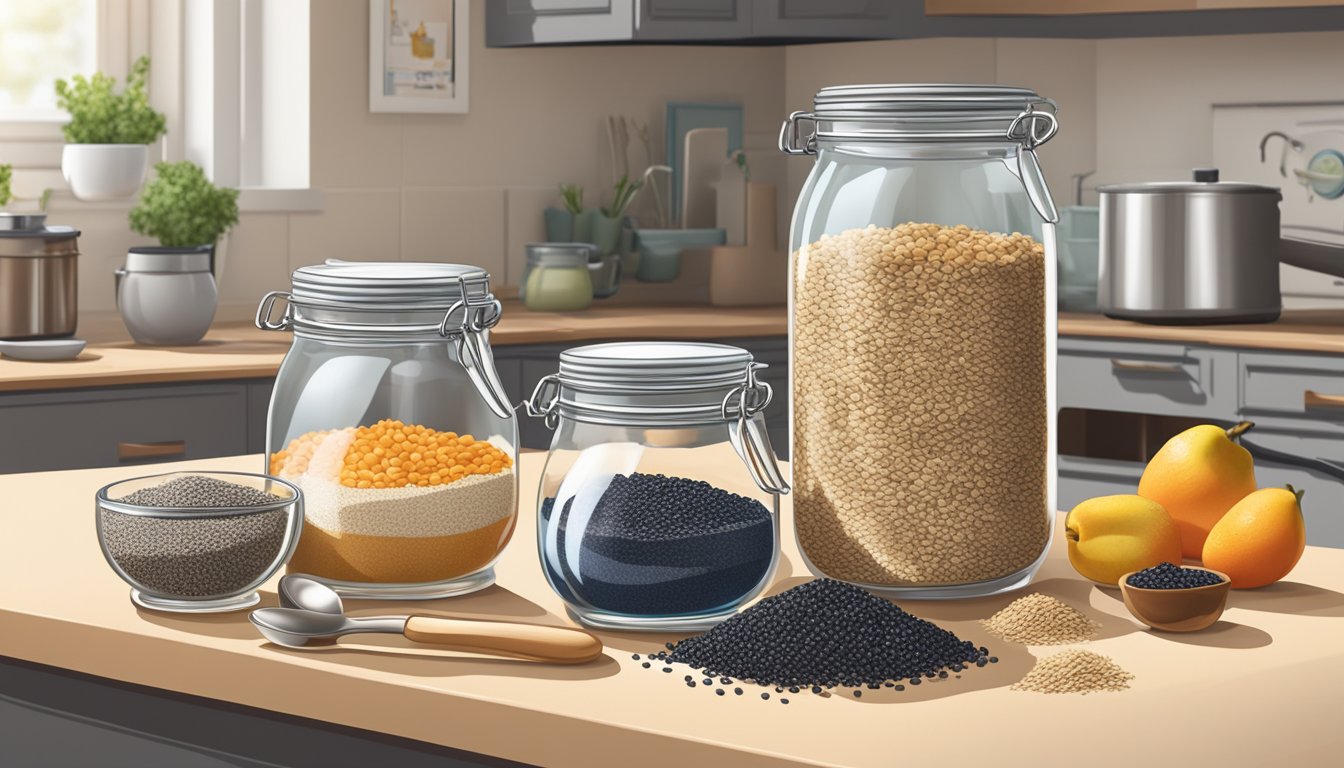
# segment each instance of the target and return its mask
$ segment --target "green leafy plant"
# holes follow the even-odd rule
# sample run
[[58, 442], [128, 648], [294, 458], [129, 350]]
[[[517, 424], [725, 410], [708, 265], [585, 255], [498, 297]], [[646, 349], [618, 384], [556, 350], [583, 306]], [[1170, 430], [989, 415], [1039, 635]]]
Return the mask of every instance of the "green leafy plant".
[[11, 193], [12, 165], [8, 164], [0, 164], [0, 207], [7, 205], [12, 198]]
[[142, 55], [133, 65], [125, 87], [120, 93], [115, 92], [116, 79], [101, 72], [87, 78], [78, 74], [68, 82], [62, 79], [56, 81], [57, 105], [70, 114], [71, 119], [62, 129], [67, 142], [75, 144], [150, 144], [166, 133], [166, 117], [150, 106], [146, 87], [150, 58]]
[[643, 184], [639, 181], [630, 181], [627, 175], [623, 175], [614, 188], [612, 204], [601, 208], [602, 214], [609, 218], [618, 218], [622, 216]]
[[583, 201], [584, 191], [582, 186], [571, 184], [560, 184], [559, 189], [562, 201], [565, 208], [569, 213], [577, 215], [583, 212]]
[[130, 226], [135, 232], [156, 238], [165, 247], [189, 247], [213, 244], [238, 221], [237, 189], [215, 187], [208, 179], [200, 167], [189, 161], [173, 163], [159, 163], [155, 165], [156, 178], [146, 185], [137, 204], [129, 213]]

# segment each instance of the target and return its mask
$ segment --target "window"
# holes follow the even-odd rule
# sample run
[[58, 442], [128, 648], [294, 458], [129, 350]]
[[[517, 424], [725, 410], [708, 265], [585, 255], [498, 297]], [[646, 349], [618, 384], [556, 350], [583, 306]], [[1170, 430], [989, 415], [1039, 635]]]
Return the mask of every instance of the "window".
[[[168, 133], [150, 155], [157, 160], [193, 160], [217, 183], [241, 188], [240, 205], [244, 210], [315, 210], [321, 207], [321, 194], [308, 188], [308, 36], [309, 0], [0, 0], [0, 162], [15, 165], [15, 194], [36, 195], [44, 188], [56, 189], [58, 202], [72, 202], [59, 172], [64, 114], [55, 107], [54, 80], [101, 70], [123, 81], [133, 59], [148, 54], [152, 60], [149, 86], [151, 103], [168, 117]], [[77, 203], [99, 207], [122, 205]]]
[[77, 73], [91, 72], [97, 68], [96, 48], [98, 11], [97, 0], [0, 0], [0, 120], [59, 122], [62, 116], [56, 105], [55, 80]]

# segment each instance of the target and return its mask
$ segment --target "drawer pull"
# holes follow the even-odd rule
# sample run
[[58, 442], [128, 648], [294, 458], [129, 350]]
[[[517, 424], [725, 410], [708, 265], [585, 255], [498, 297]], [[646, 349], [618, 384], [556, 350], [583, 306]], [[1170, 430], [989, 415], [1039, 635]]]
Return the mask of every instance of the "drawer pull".
[[1305, 390], [1303, 398], [1304, 408], [1344, 408], [1344, 395], [1329, 395], [1321, 394], [1311, 390]]
[[119, 461], [124, 461], [149, 458], [160, 458], [184, 456], [186, 452], [186, 444], [184, 440], [172, 441], [146, 443], [138, 443], [118, 442], [117, 447], [117, 456]]
[[1178, 363], [1161, 363], [1116, 359], [1111, 359], [1111, 365], [1113, 372], [1128, 372], [1157, 373], [1171, 375], [1186, 375], [1186, 370]]

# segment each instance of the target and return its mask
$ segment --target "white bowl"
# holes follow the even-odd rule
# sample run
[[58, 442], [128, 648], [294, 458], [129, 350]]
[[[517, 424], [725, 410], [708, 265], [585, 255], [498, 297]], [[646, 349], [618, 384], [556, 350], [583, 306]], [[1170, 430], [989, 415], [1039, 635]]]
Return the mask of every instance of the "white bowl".
[[0, 341], [0, 355], [18, 360], [29, 361], [57, 361], [72, 360], [78, 357], [86, 347], [86, 341], [79, 339], [52, 339], [48, 340], [12, 341]]

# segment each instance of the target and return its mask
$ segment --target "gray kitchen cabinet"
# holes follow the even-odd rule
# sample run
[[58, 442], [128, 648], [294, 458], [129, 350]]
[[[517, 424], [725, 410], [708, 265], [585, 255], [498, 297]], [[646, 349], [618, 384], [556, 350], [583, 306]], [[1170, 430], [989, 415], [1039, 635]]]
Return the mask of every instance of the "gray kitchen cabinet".
[[[1344, 548], [1344, 516], [1338, 515], [1339, 499], [1344, 498], [1344, 481], [1328, 467], [1344, 472], [1344, 356], [1220, 348], [1174, 343], [1142, 342], [1064, 336], [1059, 341], [1058, 387], [1060, 407], [1130, 414], [1137, 418], [1170, 417], [1224, 424], [1247, 420], [1257, 424], [1243, 442], [1281, 455], [1256, 457], [1257, 483], [1262, 487], [1290, 484], [1307, 489], [1309, 500], [1303, 502], [1310, 544]], [[1097, 457], [1060, 455], [1058, 505], [1066, 510], [1084, 499], [1100, 495], [1133, 493], [1143, 469], [1142, 461], [1111, 460]], [[1134, 446], [1136, 460], [1144, 447]]]
[[1058, 375], [1061, 408], [1079, 408], [1179, 416], [1201, 416], [1229, 418], [1236, 411], [1237, 353], [1232, 350], [1185, 345], [1069, 337], [1059, 339]]
[[1094, 38], [1246, 34], [1344, 29], [1344, 7], [1213, 8], [1172, 12], [1013, 14], [987, 3], [988, 13], [939, 14], [936, 6], [930, 14], [921, 0], [532, 0], [492, 0], [486, 4], [486, 40], [489, 47], [602, 44], [609, 43], [771, 45], [883, 39], [951, 37]]
[[248, 388], [245, 382], [204, 383], [115, 387], [0, 395], [0, 433], [12, 437], [0, 443], [0, 473], [11, 473], [138, 464], [244, 454], [249, 451]]

